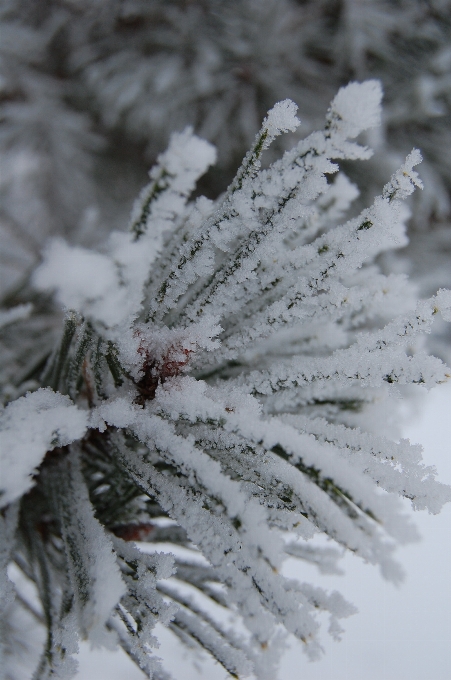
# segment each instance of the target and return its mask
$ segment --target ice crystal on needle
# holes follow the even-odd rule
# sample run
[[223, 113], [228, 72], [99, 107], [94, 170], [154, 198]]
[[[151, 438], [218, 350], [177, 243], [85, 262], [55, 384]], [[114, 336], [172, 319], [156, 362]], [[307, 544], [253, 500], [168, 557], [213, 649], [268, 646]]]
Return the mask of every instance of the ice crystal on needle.
[[[451, 293], [442, 290], [432, 299], [416, 303], [405, 276], [382, 274], [376, 256], [406, 243], [404, 223], [408, 214], [401, 201], [422, 185], [414, 168], [422, 158], [414, 149], [369, 208], [337, 226], [359, 191], [339, 169], [339, 160], [367, 160], [372, 152], [353, 140], [379, 122], [381, 89], [376, 80], [341, 88], [328, 111], [324, 130], [311, 134], [264, 170], [260, 157], [277, 135], [297, 129], [296, 106], [290, 101], [279, 102], [270, 112], [229, 189], [215, 203], [203, 197], [188, 201], [197, 179], [215, 159], [214, 149], [188, 129], [172, 137], [168, 151], [161, 155], [133, 209], [129, 233], [113, 233], [100, 253], [53, 240], [33, 278], [37, 289], [50, 290], [68, 311], [60, 343], [49, 358], [41, 378], [42, 389], [7, 405], [2, 418], [11, 466], [3, 486], [4, 532], [16, 532], [16, 541], [2, 557], [4, 569], [12, 559], [37, 586], [49, 635], [35, 678], [68, 677], [75, 671], [70, 657], [80, 635], [102, 645], [119, 643], [149, 678], [169, 678], [153, 650], [158, 644], [151, 630], [161, 621], [184, 643], [203, 648], [234, 677], [274, 678], [281, 629], [297, 636], [312, 659], [320, 655], [317, 612], [330, 613], [330, 633], [339, 638], [339, 620], [355, 612], [339, 594], [283, 577], [283, 561], [290, 556], [315, 565], [323, 572], [336, 571], [340, 550], [305, 543], [319, 533], [379, 567], [386, 578], [398, 583], [403, 575], [392, 554], [396, 545], [417, 538], [396, 496], [409, 498], [415, 508], [437, 512], [451, 497], [451, 490], [434, 480], [435, 471], [422, 465], [419, 450], [405, 441], [395, 442], [396, 422], [387, 423], [386, 434], [380, 432], [380, 409], [387, 403], [393, 413], [406, 385], [432, 386], [449, 378], [449, 368], [421, 350], [420, 335], [429, 331], [435, 314], [451, 319]], [[225, 625], [221, 611], [229, 610], [246, 625], [247, 636]], [[151, 544], [173, 544], [174, 556], [151, 550]], [[13, 513], [11, 502], [24, 492], [19, 512]], [[149, 544], [143, 553], [132, 542], [144, 540]]]

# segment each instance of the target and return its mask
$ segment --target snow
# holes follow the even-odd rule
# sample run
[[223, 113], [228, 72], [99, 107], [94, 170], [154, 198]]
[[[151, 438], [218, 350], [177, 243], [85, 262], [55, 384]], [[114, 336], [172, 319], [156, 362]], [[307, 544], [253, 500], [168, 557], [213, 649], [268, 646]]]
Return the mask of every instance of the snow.
[[380, 82], [376, 80], [369, 80], [362, 83], [353, 82], [340, 89], [333, 101], [328, 115], [333, 117], [334, 123], [345, 135], [352, 139], [358, 136], [362, 131], [379, 126], [381, 117], [381, 102], [383, 94]]
[[89, 500], [88, 492], [84, 482], [77, 453], [72, 451], [68, 460], [69, 464], [58, 475], [63, 491], [59, 501], [61, 514], [65, 521], [63, 525], [63, 539], [67, 546], [67, 553], [69, 564], [69, 573], [73, 584], [78, 625], [83, 637], [88, 638], [94, 646], [102, 645], [114, 649], [116, 645], [115, 636], [107, 631], [105, 626], [113, 610], [127, 590], [121, 576], [111, 538], [94, 515], [94, 510]]
[[[53, 239], [33, 280], [39, 290], [53, 289], [60, 304], [75, 311], [72, 334], [60, 347], [61, 380], [78, 404], [49, 390], [40, 390], [9, 405], [3, 413], [10, 452], [32, 447], [33, 455], [23, 457], [7, 488], [7, 502], [32, 486], [31, 475], [47, 451], [81, 438], [89, 426], [91, 435], [43, 471], [53, 513], [60, 518], [62, 540], [74, 607], [59, 619], [60, 636], [77, 631], [97, 645], [122, 644], [148, 673], [165, 674], [151, 651], [158, 643], [152, 631], [158, 621], [200, 643], [227, 669], [245, 676], [252, 664], [260, 680], [272, 677], [261, 656], [276, 657], [280, 630], [301, 640], [310, 659], [321, 657], [320, 621], [329, 616], [329, 632], [336, 640], [342, 633], [340, 620], [354, 614], [354, 606], [337, 593], [286, 576], [283, 562], [296, 558], [296, 563], [336, 572], [339, 553], [315, 549], [318, 534], [378, 568], [385, 579], [399, 585], [405, 574], [394, 554], [397, 545], [415, 542], [419, 538], [402, 500], [434, 512], [451, 499], [451, 489], [435, 480], [435, 469], [422, 463], [420, 449], [396, 438], [397, 417], [379, 433], [382, 407], [399, 414], [402, 394], [416, 385], [430, 387], [449, 379], [449, 369], [438, 359], [427, 355], [421, 343], [438, 313], [449, 319], [450, 294], [444, 291], [415, 305], [413, 288], [403, 276], [386, 276], [379, 267], [376, 256], [404, 244], [407, 213], [401, 202], [422, 184], [413, 168], [422, 157], [414, 150], [369, 207], [340, 225], [358, 190], [340, 173], [332, 183], [327, 178], [338, 171], [336, 160], [368, 159], [370, 150], [350, 140], [380, 121], [381, 86], [375, 81], [343, 87], [332, 102], [325, 129], [311, 134], [262, 171], [260, 154], [279, 133], [297, 128], [296, 107], [289, 99], [272, 108], [229, 190], [215, 202], [187, 202], [198, 177], [215, 158], [211, 146], [195, 137], [190, 129], [172, 136], [168, 151], [160, 155], [133, 209], [129, 234], [114, 233], [99, 253]], [[171, 576], [173, 561], [157, 554], [142, 556], [137, 549], [105, 531], [99, 520], [111, 499], [126, 535], [141, 535], [138, 522], [153, 532], [153, 516], [146, 518], [144, 499], [127, 500], [123, 509], [115, 495], [132, 482], [172, 521], [185, 550], [204, 555], [210, 581], [224, 586], [226, 602], [248, 630], [241, 640], [207, 612], [212, 596], [205, 579], [183, 578], [183, 569], [165, 585], [157, 582]], [[202, 603], [180, 590], [180, 584], [201, 590]], [[61, 645], [55, 644], [55, 656], [65, 668]], [[90, 343], [83, 341], [89, 323]], [[27, 421], [27, 434], [17, 434]]]
[[[407, 574], [406, 582], [398, 589], [385, 582], [368, 566], [349, 555], [341, 564], [345, 574], [340, 576], [326, 575], [327, 588], [336, 588], [358, 607], [359, 613], [345, 621], [345, 631], [339, 644], [323, 636], [322, 643], [326, 653], [318, 663], [308, 663], [298, 644], [292, 642], [283, 656], [279, 680], [292, 680], [300, 676], [306, 680], [420, 680], [431, 677], [435, 680], [448, 680], [451, 657], [449, 638], [451, 634], [451, 591], [448, 572], [444, 567], [450, 560], [450, 507], [446, 507], [440, 517], [415, 513], [414, 520], [421, 527], [422, 541], [403, 549], [401, 559]], [[448, 384], [429, 392], [420, 417], [416, 416], [405, 428], [404, 433], [413, 442], [421, 442], [424, 447], [426, 464], [437, 464], [443, 481], [451, 482], [451, 472], [449, 455], [451, 390]], [[95, 677], [99, 680], [120, 680], [124, 677], [134, 680], [142, 680], [143, 674], [121, 652], [90, 651], [87, 645], [82, 645], [79, 657], [81, 679]], [[182, 675], [185, 680], [223, 680], [224, 671], [216, 665], [203, 663], [201, 668], [190, 661], [187, 653], [177, 649], [170, 634], [162, 629], [157, 632], [162, 644], [159, 652], [170, 660], [168, 664], [174, 676]], [[287, 565], [287, 574], [298, 579], [301, 572], [299, 561]], [[302, 578], [318, 579], [314, 567], [302, 567]], [[328, 543], [323, 551], [332, 551]]]
[[406, 161], [396, 173], [392, 176], [391, 180], [384, 188], [382, 195], [392, 201], [394, 198], [402, 200], [412, 193], [414, 186], [423, 189], [423, 184], [418, 175], [412, 168], [422, 162], [422, 156], [418, 149], [413, 149], [411, 153], [406, 157]]
[[451, 322], [451, 291], [443, 289], [441, 289], [436, 293], [435, 299], [438, 311], [440, 311], [442, 317], [444, 321]]
[[44, 261], [34, 274], [34, 285], [41, 290], [56, 290], [56, 297], [60, 304], [66, 308], [90, 315], [108, 325], [112, 325], [121, 321], [123, 317], [123, 309], [126, 304], [126, 289], [119, 286], [118, 281], [117, 271], [112, 260], [105, 255], [82, 248], [69, 246], [60, 238], [51, 241], [44, 254]]
[[265, 141], [265, 145], [269, 145], [275, 138], [283, 132], [294, 132], [300, 124], [300, 122], [296, 115], [298, 107], [295, 103], [288, 99], [283, 101], [276, 103], [274, 107], [269, 111], [267, 117], [263, 123], [263, 129], [268, 130], [268, 136]]
[[33, 477], [47, 452], [57, 447], [62, 447], [82, 437], [88, 425], [88, 413], [78, 409], [68, 397], [54, 392], [50, 389], [42, 388], [11, 403], [0, 412], [0, 436], [1, 490], [0, 503], [2, 507], [18, 498], [29, 490], [35, 483]]
[[188, 127], [181, 133], [174, 133], [171, 137], [167, 151], [159, 156], [157, 162], [171, 174], [177, 176], [180, 184], [174, 186], [180, 193], [187, 194], [191, 193], [192, 187], [191, 175], [198, 177], [205, 173], [209, 166], [215, 163], [216, 159], [216, 151], [214, 147], [205, 140], [201, 139], [193, 134], [192, 128]]

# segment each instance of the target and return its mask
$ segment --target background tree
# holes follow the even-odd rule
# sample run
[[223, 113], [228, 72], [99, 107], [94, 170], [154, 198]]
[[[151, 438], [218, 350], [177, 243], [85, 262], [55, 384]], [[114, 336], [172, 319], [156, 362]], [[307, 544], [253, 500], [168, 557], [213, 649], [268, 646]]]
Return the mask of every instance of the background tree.
[[219, 1], [65, 0], [4, 0], [1, 9], [1, 145], [3, 150], [2, 197], [3, 285], [19, 282], [38, 257], [47, 233], [65, 233], [72, 241], [91, 245], [106, 231], [124, 224], [134, 196], [145, 180], [145, 171], [167, 144], [171, 133], [188, 125], [218, 147], [218, 166], [202, 182], [202, 191], [213, 198], [227, 186], [269, 107], [286, 96], [303, 103], [303, 129], [305, 134], [321, 125], [322, 115], [338, 88], [351, 80], [376, 77], [382, 81], [385, 94], [383, 126], [370, 142], [377, 149], [372, 161], [356, 170], [365, 201], [372, 200], [380, 187], [414, 145], [420, 147], [425, 158], [422, 171], [427, 187], [416, 200], [410, 235], [411, 243], [397, 266], [411, 269], [426, 295], [449, 282], [450, 163], [443, 150], [450, 146], [450, 0], [239, 0], [233, 3]]

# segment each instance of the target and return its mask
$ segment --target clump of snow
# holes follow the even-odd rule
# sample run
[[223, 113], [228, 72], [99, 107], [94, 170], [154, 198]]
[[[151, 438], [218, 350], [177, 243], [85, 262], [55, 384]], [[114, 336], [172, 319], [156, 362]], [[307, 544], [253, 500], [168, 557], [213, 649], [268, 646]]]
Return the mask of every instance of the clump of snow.
[[27, 492], [34, 484], [33, 477], [47, 452], [58, 446], [64, 446], [83, 436], [88, 426], [88, 413], [78, 409], [68, 397], [54, 392], [48, 387], [26, 395], [11, 403], [0, 412], [0, 465], [2, 472], [0, 484], [0, 506], [6, 505]]
[[108, 256], [79, 247], [70, 246], [59, 238], [51, 241], [44, 254], [44, 261], [36, 271], [33, 278], [34, 285], [41, 290], [55, 289], [57, 300], [65, 307], [96, 318], [108, 325], [113, 325], [121, 320], [123, 316], [123, 309], [126, 304], [127, 290], [119, 286], [116, 267], [113, 262]]
[[353, 82], [341, 88], [332, 102], [328, 115], [328, 120], [339, 130], [349, 138], [356, 138], [361, 131], [380, 126], [381, 111], [382, 89], [380, 82], [376, 80], [369, 80], [362, 83]]
[[288, 98], [275, 104], [273, 108], [269, 111], [267, 116], [263, 123], [263, 129], [266, 129], [268, 133], [268, 137], [265, 141], [265, 147], [269, 145], [277, 136], [284, 132], [294, 132], [300, 124], [300, 120], [297, 118], [296, 113], [298, 108], [296, 104]]
[[132, 404], [125, 398], [120, 397], [118, 398], [104, 402], [91, 412], [90, 425], [102, 432], [106, 429], [106, 424], [119, 428], [126, 428], [138, 419], [140, 408]]
[[[175, 187], [180, 191], [185, 192], [186, 181], [192, 179], [192, 176], [198, 177], [204, 173], [210, 165], [214, 164], [216, 160], [216, 150], [214, 146], [205, 140], [194, 135], [192, 127], [187, 127], [182, 133], [172, 133], [170, 140], [169, 145], [167, 150], [158, 156], [157, 164], [165, 169], [168, 173], [178, 177], [181, 184]], [[192, 187], [190, 182], [188, 189], [190, 192]]]

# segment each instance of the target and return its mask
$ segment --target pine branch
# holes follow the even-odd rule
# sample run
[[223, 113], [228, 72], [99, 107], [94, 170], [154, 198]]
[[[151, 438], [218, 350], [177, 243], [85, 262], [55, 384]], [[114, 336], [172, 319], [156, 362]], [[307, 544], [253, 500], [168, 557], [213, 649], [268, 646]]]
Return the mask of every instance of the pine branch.
[[[413, 168], [421, 159], [414, 150], [369, 207], [340, 225], [358, 190], [340, 173], [332, 184], [327, 177], [340, 169], [335, 161], [367, 160], [372, 152], [353, 140], [380, 121], [381, 87], [375, 80], [342, 87], [331, 103], [323, 131], [312, 133], [263, 169], [260, 157], [279, 134], [296, 129], [295, 105], [286, 99], [271, 110], [234, 180], [218, 201], [188, 201], [198, 178], [214, 160], [213, 148], [188, 131], [173, 135], [133, 208], [129, 232], [115, 232], [99, 252], [54, 239], [31, 280], [38, 291], [54, 291], [55, 301], [69, 310], [60, 340], [34, 390], [9, 402], [0, 415], [2, 456], [6, 471], [0, 501], [7, 513], [20, 498], [21, 520], [11, 531], [17, 536], [16, 561], [37, 585], [48, 635], [34, 678], [72, 677], [78, 637], [107, 646], [119, 644], [149, 678], [169, 678], [152, 650], [158, 645], [153, 630], [161, 622], [187, 647], [204, 650], [233, 677], [274, 678], [277, 670], [264, 659], [277, 657], [279, 628], [296, 636], [311, 659], [320, 657], [318, 614], [327, 613], [334, 638], [342, 631], [338, 621], [356, 610], [336, 594], [283, 577], [282, 566], [289, 554], [326, 572], [337, 571], [336, 558], [347, 550], [380, 568], [383, 576], [399, 584], [403, 573], [393, 556], [394, 546], [416, 539], [416, 531], [403, 514], [397, 496], [411, 498], [414, 507], [436, 511], [451, 498], [451, 490], [435, 480], [435, 470], [423, 466], [418, 448], [371, 434], [368, 424], [381, 397], [397, 408], [399, 385], [431, 387], [450, 378], [451, 372], [439, 359], [428, 356], [417, 343], [438, 315], [451, 321], [451, 294], [444, 290], [417, 305], [406, 277], [382, 274], [377, 257], [403, 243], [405, 214], [400, 203], [422, 184]], [[341, 550], [321, 550], [304, 543], [316, 534], [326, 534]], [[225, 610], [247, 627], [242, 639], [220, 623]], [[31, 307], [6, 312], [6, 330], [26, 321]], [[14, 553], [4, 553], [4, 570]]]

